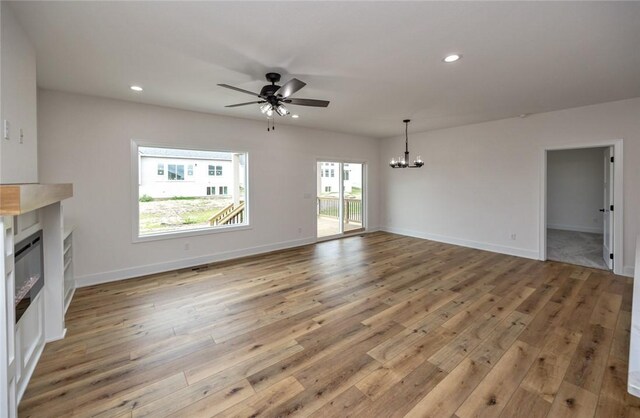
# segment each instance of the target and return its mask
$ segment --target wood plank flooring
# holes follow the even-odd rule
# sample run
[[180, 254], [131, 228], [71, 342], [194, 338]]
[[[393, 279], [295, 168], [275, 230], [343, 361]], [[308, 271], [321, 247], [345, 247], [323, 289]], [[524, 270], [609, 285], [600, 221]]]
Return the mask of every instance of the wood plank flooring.
[[218, 264], [79, 289], [67, 313], [68, 337], [47, 345], [18, 410], [21, 417], [211, 417], [268, 417], [291, 416], [334, 417], [640, 417], [640, 400], [626, 393], [631, 302], [631, 279], [592, 269], [552, 262], [541, 262], [385, 233], [374, 233]]

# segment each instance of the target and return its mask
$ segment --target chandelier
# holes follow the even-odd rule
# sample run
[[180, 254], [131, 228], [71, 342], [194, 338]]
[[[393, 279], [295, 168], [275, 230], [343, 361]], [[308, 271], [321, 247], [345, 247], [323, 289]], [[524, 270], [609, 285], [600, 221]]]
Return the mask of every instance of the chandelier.
[[398, 157], [397, 161], [396, 158], [392, 158], [389, 164], [391, 168], [418, 168], [423, 167], [424, 163], [419, 155], [414, 161], [412, 165], [409, 164], [409, 158], [408, 135], [408, 125], [410, 121], [409, 119], [402, 120], [405, 124], [405, 148], [404, 157]]

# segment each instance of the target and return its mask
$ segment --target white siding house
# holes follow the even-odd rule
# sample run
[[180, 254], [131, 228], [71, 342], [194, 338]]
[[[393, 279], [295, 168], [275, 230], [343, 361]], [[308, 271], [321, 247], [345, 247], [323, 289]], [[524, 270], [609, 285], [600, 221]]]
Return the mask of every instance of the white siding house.
[[[339, 163], [322, 162], [320, 165], [320, 171], [319, 194], [338, 193], [339, 191]], [[351, 165], [345, 162], [344, 167], [344, 193], [351, 193], [354, 186], [355, 187], [362, 188], [362, 165], [359, 164]]]
[[[139, 177], [139, 197], [146, 196], [154, 198], [217, 196], [232, 196], [234, 187], [233, 164], [234, 154], [230, 153], [205, 151], [143, 147], [139, 147], [140, 168]], [[240, 186], [244, 187], [244, 171], [243, 168], [240, 172]], [[239, 164], [244, 165], [244, 161], [239, 161]]]

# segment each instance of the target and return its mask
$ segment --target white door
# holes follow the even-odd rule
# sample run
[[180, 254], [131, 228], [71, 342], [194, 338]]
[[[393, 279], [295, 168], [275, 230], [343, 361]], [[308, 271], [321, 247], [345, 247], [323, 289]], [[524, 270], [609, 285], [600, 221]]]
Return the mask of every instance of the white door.
[[613, 155], [613, 147], [610, 147], [604, 150], [604, 194], [603, 213], [603, 258], [609, 269], [613, 269], [613, 258], [610, 257], [613, 253], [613, 226], [614, 206], [613, 208], [614, 198], [613, 193], [614, 171], [613, 166], [614, 162], [612, 161]]

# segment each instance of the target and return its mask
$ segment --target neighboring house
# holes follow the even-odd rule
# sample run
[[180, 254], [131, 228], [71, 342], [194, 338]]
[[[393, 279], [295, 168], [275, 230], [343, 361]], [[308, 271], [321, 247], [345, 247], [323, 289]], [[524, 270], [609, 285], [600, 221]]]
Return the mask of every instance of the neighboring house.
[[[322, 162], [320, 165], [320, 175], [319, 194], [339, 193], [339, 165], [334, 163]], [[348, 164], [345, 163], [343, 176], [344, 178], [344, 193], [352, 193], [353, 187], [362, 188], [362, 165], [358, 164], [354, 167], [352, 167]]]
[[[160, 148], [139, 147], [140, 164], [139, 183], [140, 188], [139, 193], [140, 197], [145, 195], [155, 198], [169, 198], [179, 196], [189, 197], [208, 196], [229, 196], [233, 194], [233, 153]], [[244, 170], [240, 170], [240, 175], [244, 174]], [[240, 184], [244, 183], [241, 177]]]

